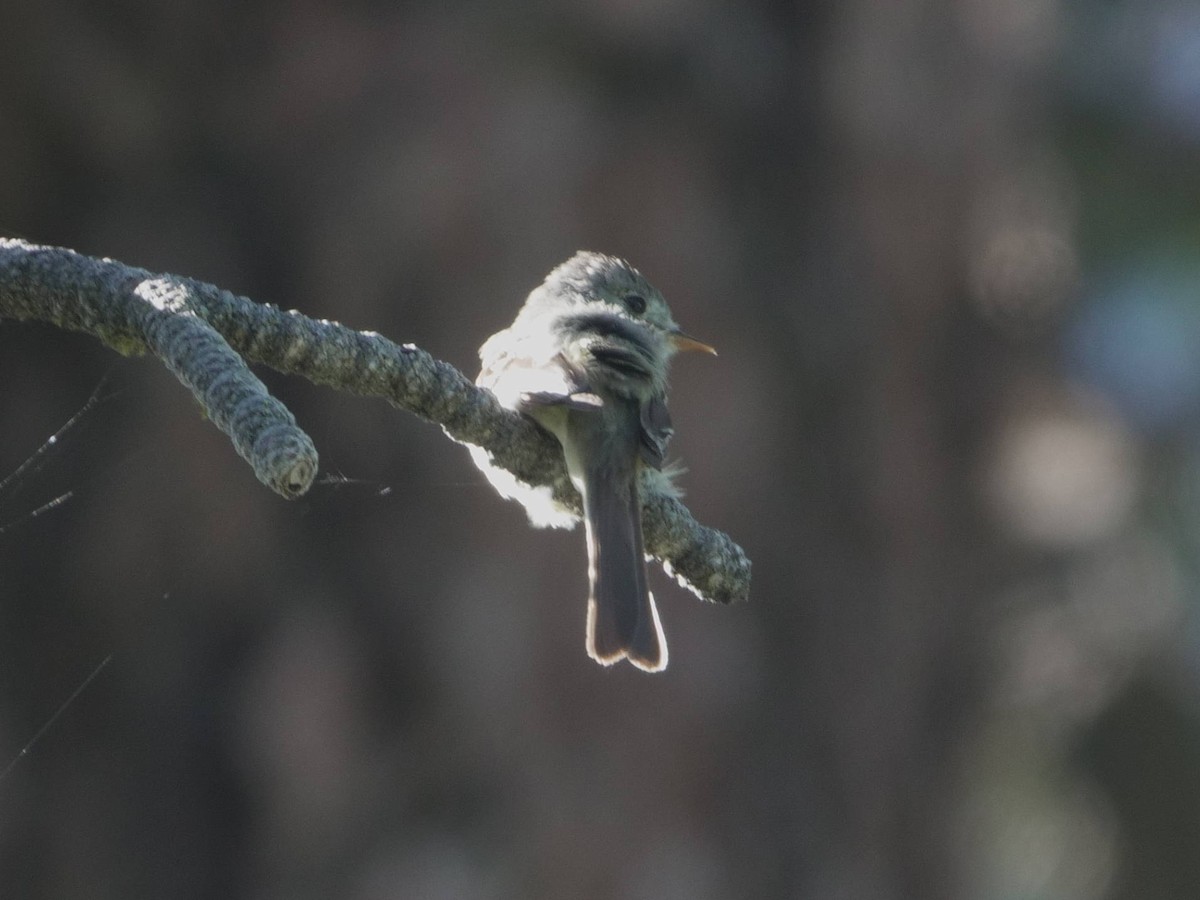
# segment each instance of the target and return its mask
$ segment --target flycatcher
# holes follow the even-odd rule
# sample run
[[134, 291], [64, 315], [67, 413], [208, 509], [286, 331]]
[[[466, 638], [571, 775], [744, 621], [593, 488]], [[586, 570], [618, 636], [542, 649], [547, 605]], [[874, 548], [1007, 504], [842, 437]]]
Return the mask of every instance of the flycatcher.
[[[647, 585], [638, 483], [643, 466], [661, 471], [672, 429], [666, 403], [669, 360], [679, 350], [716, 351], [679, 330], [661, 293], [626, 261], [583, 250], [551, 272], [530, 295], [511, 326], [492, 336], [480, 349], [482, 369], [476, 383], [491, 390], [505, 407], [524, 413], [556, 437], [562, 447], [569, 475], [583, 499], [590, 578], [586, 643], [589, 656], [608, 666], [624, 658], [645, 671], [662, 671], [668, 663], [667, 647], [654, 599]], [[492, 466], [484, 450], [472, 447], [472, 458], [502, 495], [522, 501], [534, 525], [571, 526], [574, 518], [551, 502], [549, 489], [526, 486], [505, 470]]]

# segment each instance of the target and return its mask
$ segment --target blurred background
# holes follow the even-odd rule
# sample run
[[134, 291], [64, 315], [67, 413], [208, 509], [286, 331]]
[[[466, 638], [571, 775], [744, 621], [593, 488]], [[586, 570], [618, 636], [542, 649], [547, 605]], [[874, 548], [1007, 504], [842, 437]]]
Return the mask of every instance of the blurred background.
[[[98, 391], [99, 401], [24, 471], [0, 486], [0, 766], [0, 896], [7, 898], [743, 898], [1050, 900], [1200, 897], [1200, 9], [1188, 1], [959, 0], [806, 4], [672, 0], [512, 3], [6, 1], [0, 38], [0, 233], [206, 280], [248, 296], [417, 344], [474, 375], [478, 344], [506, 323], [547, 270], [582, 247], [626, 256], [666, 293], [680, 322], [722, 355], [677, 361], [672, 404], [690, 509], [741, 542], [755, 562], [751, 603], [726, 608], [702, 603], [653, 571], [672, 661], [663, 676], [595, 666], [584, 653], [585, 556], [581, 532], [534, 532], [436, 428], [374, 402], [261, 372], [317, 442], [327, 481], [291, 504], [269, 493], [163, 367], [42, 324], [0, 323], [0, 479], [13, 472]], [[18, 755], [103, 659], [112, 660], [22, 756]]]

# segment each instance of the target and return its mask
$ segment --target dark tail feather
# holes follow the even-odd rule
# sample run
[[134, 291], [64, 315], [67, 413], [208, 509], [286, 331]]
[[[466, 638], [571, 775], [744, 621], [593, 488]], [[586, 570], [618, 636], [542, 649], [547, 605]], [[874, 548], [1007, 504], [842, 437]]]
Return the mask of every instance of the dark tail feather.
[[667, 663], [667, 650], [653, 595], [648, 591], [642, 539], [640, 507], [633, 473], [616, 473], [606, 470], [588, 470], [584, 493], [591, 592], [588, 605], [587, 650], [592, 658], [607, 666], [627, 657], [637, 667], [651, 672], [664, 670]]

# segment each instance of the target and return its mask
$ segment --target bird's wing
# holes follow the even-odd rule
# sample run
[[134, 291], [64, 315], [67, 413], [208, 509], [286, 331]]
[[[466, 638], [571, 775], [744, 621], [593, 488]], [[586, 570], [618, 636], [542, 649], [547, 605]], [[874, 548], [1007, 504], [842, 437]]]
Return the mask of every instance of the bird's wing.
[[649, 400], [642, 404], [640, 409], [641, 437], [639, 448], [640, 457], [645, 464], [661, 470], [664, 463], [668, 444], [673, 434], [673, 428], [665, 396], [660, 394], [652, 396]]
[[527, 410], [531, 407], [550, 406], [560, 406], [579, 411], [599, 411], [604, 405], [603, 399], [592, 390], [581, 370], [571, 364], [562, 353], [558, 353], [549, 363], [526, 370], [522, 375], [526, 388], [521, 393], [521, 408]]
[[543, 342], [492, 339], [481, 349], [483, 367], [475, 383], [493, 391], [505, 407], [525, 412], [537, 407], [558, 406], [584, 411], [594, 411], [603, 407], [603, 401], [591, 388], [580, 369], [571, 365], [562, 352], [547, 356]]

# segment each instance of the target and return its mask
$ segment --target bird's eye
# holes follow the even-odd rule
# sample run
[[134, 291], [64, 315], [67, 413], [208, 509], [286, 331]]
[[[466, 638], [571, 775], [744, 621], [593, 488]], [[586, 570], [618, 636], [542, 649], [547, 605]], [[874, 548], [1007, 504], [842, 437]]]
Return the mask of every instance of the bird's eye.
[[631, 312], [637, 315], [644, 313], [647, 307], [647, 302], [642, 296], [634, 294], [626, 297], [626, 303]]

